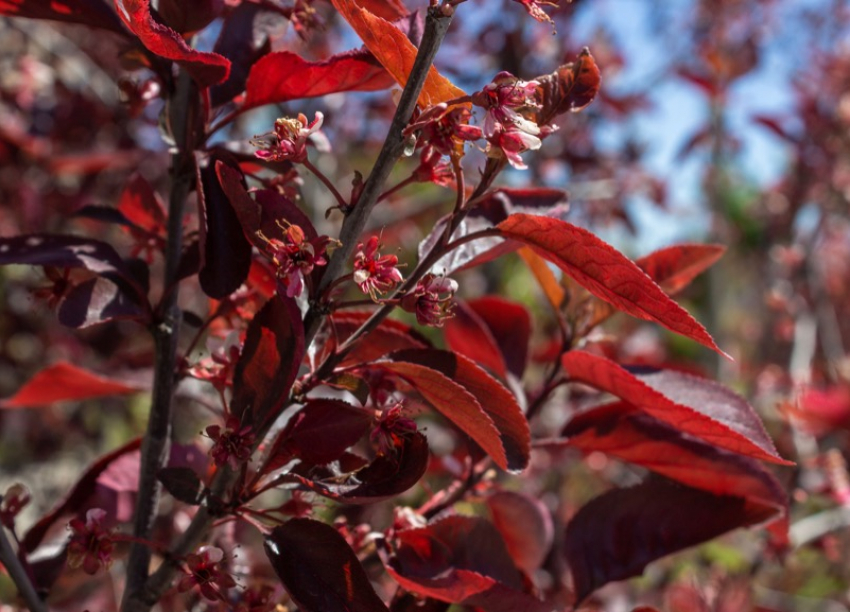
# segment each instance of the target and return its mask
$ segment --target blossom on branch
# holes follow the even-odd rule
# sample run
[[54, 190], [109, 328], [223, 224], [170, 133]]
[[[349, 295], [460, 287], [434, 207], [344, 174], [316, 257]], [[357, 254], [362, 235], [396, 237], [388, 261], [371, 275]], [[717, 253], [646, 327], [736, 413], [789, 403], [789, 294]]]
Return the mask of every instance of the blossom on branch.
[[448, 104], [442, 103], [429, 107], [424, 111], [409, 125], [405, 128], [403, 135], [409, 139], [415, 139], [415, 145], [410, 147], [411, 153], [414, 148], [423, 147], [434, 149], [443, 155], [462, 157], [464, 142], [474, 141], [482, 138], [482, 130], [479, 126], [468, 125], [472, 114], [466, 107], [456, 106], [449, 109]]
[[210, 452], [216, 465], [220, 467], [229, 463], [234, 470], [238, 468], [240, 464], [248, 460], [251, 454], [255, 438], [250, 425], [241, 425], [238, 418], [231, 415], [227, 420], [223, 430], [220, 425], [212, 425], [206, 428], [206, 434], [215, 442]]
[[283, 239], [269, 238], [261, 233], [257, 235], [265, 241], [269, 248], [268, 254], [277, 269], [276, 273], [288, 297], [297, 297], [301, 295], [303, 288], [304, 276], [310, 274], [315, 266], [323, 266], [327, 264], [325, 254], [328, 246], [333, 240], [327, 236], [319, 236], [309, 241], [301, 227], [287, 222], [278, 222], [278, 226], [283, 230]]
[[327, 147], [327, 141], [323, 134], [319, 131], [323, 122], [323, 113], [316, 111], [314, 120], [308, 124], [308, 118], [300, 113], [297, 118], [286, 117], [275, 120], [274, 132], [256, 136], [252, 142], [259, 150], [255, 152], [256, 157], [269, 161], [291, 161], [295, 163], [303, 163], [307, 158], [307, 146], [308, 142], [321, 149]]
[[382, 294], [391, 289], [404, 279], [398, 268], [398, 258], [394, 255], [379, 255], [378, 250], [381, 246], [376, 236], [372, 236], [365, 245], [359, 242], [355, 256], [353, 278], [363, 292], [369, 295], [373, 301], [377, 301], [377, 295]]
[[226, 590], [237, 585], [234, 579], [222, 566], [223, 551], [217, 547], [209, 546], [202, 546], [197, 553], [187, 555], [186, 560], [185, 575], [178, 584], [178, 592], [185, 592], [197, 587], [206, 599], [212, 601], [226, 601]]
[[70, 521], [69, 525], [72, 535], [67, 548], [68, 555], [67, 560], [68, 566], [74, 568], [82, 567], [83, 571], [90, 575], [96, 574], [101, 568], [108, 569], [112, 562], [112, 553], [114, 546], [111, 530], [102, 526], [107, 513], [101, 508], [91, 508], [86, 514], [85, 522], [78, 518]]
[[408, 293], [401, 299], [400, 304], [405, 311], [415, 313], [417, 322], [423, 325], [438, 327], [442, 327], [445, 319], [453, 317], [454, 304], [453, 297], [458, 288], [457, 282], [444, 276], [439, 276], [429, 273], [419, 281], [414, 289]]

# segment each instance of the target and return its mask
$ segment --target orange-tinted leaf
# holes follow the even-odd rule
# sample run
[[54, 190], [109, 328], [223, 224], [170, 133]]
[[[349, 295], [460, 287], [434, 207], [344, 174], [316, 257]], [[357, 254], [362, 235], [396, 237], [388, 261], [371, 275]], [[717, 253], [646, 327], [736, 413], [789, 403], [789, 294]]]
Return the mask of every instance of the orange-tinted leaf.
[[201, 52], [191, 48], [180, 35], [172, 29], [154, 20], [151, 14], [150, 0], [115, 0], [115, 5], [119, 16], [124, 23], [139, 39], [148, 50], [161, 57], [176, 61], [188, 71], [202, 88], [225, 81], [229, 75], [230, 63], [225, 57], [215, 53]]
[[587, 453], [601, 452], [649, 469], [686, 485], [718, 495], [730, 495], [743, 498], [749, 503], [784, 515], [788, 501], [780, 483], [755, 460], [720, 449], [681, 432], [675, 427], [640, 411], [626, 402], [617, 402], [578, 413], [567, 425], [562, 433], [568, 437], [567, 443]]
[[377, 16], [388, 21], [393, 21], [401, 18], [407, 15], [409, 12], [401, 0], [361, 0], [357, 3], [365, 9]]
[[[408, 39], [404, 33], [386, 20], [361, 7], [353, 0], [332, 0], [333, 4], [360, 37], [365, 45], [393, 77], [399, 85], [404, 86], [412, 69], [417, 52], [416, 48]], [[418, 101], [421, 108], [467, 95], [444, 77], [432, 66], [427, 77]]]
[[394, 361], [421, 365], [441, 373], [473, 395], [486, 415], [491, 419], [499, 433], [507, 460], [507, 469], [519, 471], [527, 466], [530, 454], [530, 432], [528, 423], [514, 396], [500, 383], [472, 361], [462, 355], [435, 349], [413, 349], [394, 353], [389, 357]]
[[635, 263], [643, 270], [666, 292], [672, 295], [677, 293], [688, 285], [700, 274], [712, 266], [722, 256], [726, 249], [723, 245], [699, 244], [682, 244], [661, 249], [636, 260]]
[[557, 265], [590, 292], [628, 314], [646, 320], [655, 321], [671, 330], [688, 337], [724, 355], [703, 326], [667, 295], [634, 263], [612, 247], [588, 231], [558, 219], [516, 213], [497, 226], [505, 237], [522, 242], [530, 246], [540, 255]]
[[490, 416], [484, 410], [474, 395], [460, 384], [441, 372], [421, 364], [402, 361], [387, 361], [375, 362], [371, 367], [378, 367], [398, 376], [409, 384], [440, 413], [478, 444], [502, 469], [508, 469], [508, 460], [498, 430]]
[[59, 362], [40, 371], [27, 382], [12, 396], [0, 402], [1, 408], [29, 408], [49, 405], [55, 402], [81, 400], [107, 396], [134, 393], [145, 387], [137, 384], [129, 384], [123, 381], [108, 378], [65, 362]]
[[517, 254], [521, 257], [537, 280], [548, 301], [553, 308], [555, 312], [559, 312], [563, 303], [565, 295], [565, 290], [558, 281], [552, 271], [543, 259], [529, 247], [524, 246], [518, 250]]
[[247, 80], [247, 97], [243, 108], [251, 108], [267, 104], [280, 103], [298, 99], [322, 96], [333, 93], [349, 91], [372, 91], [390, 88], [395, 83], [394, 79], [372, 55], [363, 48], [335, 55], [320, 62], [310, 62], [291, 52], [283, 51], [267, 54], [252, 67]]
[[580, 351], [570, 351], [562, 356], [562, 365], [571, 380], [584, 383], [624, 399], [637, 408], [685, 433], [692, 435], [717, 447], [747, 456], [780, 464], [790, 464], [777, 455], [775, 448], [754, 410], [744, 399], [721, 385], [712, 381], [673, 371], [660, 371], [638, 376], [608, 359]]
[[265, 550], [273, 568], [299, 609], [332, 612], [388, 612], [387, 608], [377, 595], [355, 553], [340, 534], [332, 527], [316, 520], [305, 518], [295, 518], [276, 528], [265, 538]]

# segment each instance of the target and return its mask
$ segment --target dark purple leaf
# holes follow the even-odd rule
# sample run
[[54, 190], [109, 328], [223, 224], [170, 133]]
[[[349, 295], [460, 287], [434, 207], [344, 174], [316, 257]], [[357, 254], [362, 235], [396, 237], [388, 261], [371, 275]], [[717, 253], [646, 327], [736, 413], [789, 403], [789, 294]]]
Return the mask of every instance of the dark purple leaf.
[[260, 429], [277, 416], [288, 401], [292, 385], [297, 375], [305, 350], [304, 332], [300, 311], [293, 299], [274, 295], [254, 317], [249, 325], [243, 349], [235, 369], [231, 412], [243, 423], [249, 424], [255, 429]]
[[192, 505], [196, 505], [200, 502], [204, 488], [203, 484], [194, 470], [188, 467], [166, 467], [161, 469], [157, 473], [157, 477], [167, 491], [176, 499], [184, 503]]
[[343, 538], [333, 527], [312, 519], [296, 518], [274, 529], [265, 539], [265, 549], [273, 568], [293, 600], [301, 609], [318, 612], [388, 612], [387, 608], [375, 592], [356, 555]]
[[53, 20], [87, 25], [92, 27], [108, 29], [126, 36], [126, 33], [114, 10], [103, 0], [52, 0], [48, 2], [44, 0], [0, 0], [0, 15], [38, 19]]
[[716, 495], [660, 479], [653, 478], [633, 487], [609, 491], [595, 498], [580, 509], [567, 526], [564, 551], [574, 580], [577, 602], [608, 582], [640, 575], [648, 563], [667, 555], [709, 540], [738, 527], [754, 525], [770, 517], [773, 511], [749, 506], [743, 498]]
[[247, 278], [251, 262], [252, 245], [246, 238], [238, 217], [219, 181], [215, 168], [220, 163], [229, 166], [238, 172], [238, 164], [211, 156], [207, 165], [198, 169], [198, 201], [200, 225], [199, 240], [202, 263], [199, 275], [199, 280], [202, 288], [207, 295], [215, 299], [222, 299], [237, 290]]
[[477, 314], [489, 329], [499, 348], [509, 371], [521, 379], [526, 366], [528, 350], [531, 334], [531, 317], [527, 309], [522, 305], [497, 296], [486, 296], [468, 302], [468, 306]]
[[342, 503], [353, 504], [369, 504], [394, 497], [413, 487], [424, 474], [428, 464], [429, 452], [426, 438], [421, 433], [415, 433], [403, 439], [402, 447], [396, 447], [394, 455], [379, 455], [371, 463], [352, 473], [335, 476], [322, 480], [315, 480], [296, 474], [290, 474], [285, 479], [290, 482], [297, 482], [317, 493]]
[[63, 325], [73, 328], [82, 328], [114, 320], [130, 320], [145, 321], [147, 317], [147, 311], [129, 297], [121, 289], [117, 284], [103, 277], [95, 277], [75, 285], [64, 295], [57, 307], [57, 318]]

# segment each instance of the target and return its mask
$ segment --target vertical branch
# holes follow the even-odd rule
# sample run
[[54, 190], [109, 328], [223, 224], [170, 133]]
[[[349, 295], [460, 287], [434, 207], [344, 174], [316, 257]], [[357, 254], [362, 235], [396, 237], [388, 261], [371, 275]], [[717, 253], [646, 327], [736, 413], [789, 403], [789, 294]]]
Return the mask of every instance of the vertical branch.
[[[320, 292], [326, 290], [342, 273], [346, 261], [350, 258], [356, 243], [394, 165], [403, 153], [404, 143], [402, 133], [410, 119], [436, 53], [449, 28], [452, 16], [443, 14], [437, 6], [428, 10], [425, 31], [414, 64], [404, 89], [388, 135], [359, 200], [344, 221], [340, 235], [343, 245], [335, 251], [324, 274]], [[202, 506], [158, 570], [148, 578], [146, 565], [142, 571], [135, 567], [131, 576], [128, 566], [128, 586], [122, 608], [123, 612], [147, 612], [169, 587], [179, 567], [179, 558], [196, 549], [208, 532], [214, 518], [209, 508]], [[321, 305], [312, 306], [304, 321], [308, 344], [316, 333], [324, 315]], [[224, 469], [217, 473], [211, 486], [213, 496], [220, 497], [232, 483], [234, 475], [230, 470]], [[162, 379], [164, 397], [166, 388], [170, 397], [173, 383], [173, 352], [169, 376]], [[155, 470], [152, 474], [153, 484], [151, 490], [156, 490]], [[176, 285], [170, 298], [176, 300]], [[169, 249], [173, 243], [169, 234]], [[176, 335], [169, 339], [176, 343]], [[164, 361], [161, 374], [165, 375]], [[192, 175], [190, 166], [188, 177]]]
[[[450, 26], [452, 14], [445, 15], [439, 7], [429, 7], [427, 15], [424, 34], [406, 85], [403, 91], [386, 139], [358, 200], [344, 220], [339, 236], [342, 246], [335, 250], [329, 262], [317, 291], [319, 296], [340, 276], [353, 251], [371, 213], [377, 203], [390, 172], [404, 151], [403, 130], [409, 123], [435, 56]], [[321, 308], [312, 307], [305, 319], [305, 333], [308, 345], [316, 333], [324, 316]]]
[[[181, 321], [181, 313], [177, 303], [178, 293], [178, 271], [182, 248], [184, 206], [194, 177], [193, 162], [194, 114], [197, 108], [197, 89], [189, 76], [181, 72], [169, 109], [171, 129], [177, 148], [171, 159], [169, 205], [163, 293], [151, 330], [155, 345], [155, 364], [151, 408], [141, 450], [139, 488], [134, 517], [134, 537], [148, 541], [157, 512], [160, 490], [157, 473], [166, 463], [170, 449], [172, 409], [178, 337]], [[147, 546], [138, 542], [132, 544], [127, 564], [127, 585], [122, 609], [127, 609], [129, 599], [144, 585], [148, 577], [151, 552]]]
[[[16, 587], [21, 597], [32, 612], [47, 612], [47, 607], [43, 600], [39, 597], [31, 580], [20, 560], [17, 556], [2, 526], [0, 526], [0, 562], [5, 568]], [[2, 502], [2, 495], [0, 495], [0, 502]]]

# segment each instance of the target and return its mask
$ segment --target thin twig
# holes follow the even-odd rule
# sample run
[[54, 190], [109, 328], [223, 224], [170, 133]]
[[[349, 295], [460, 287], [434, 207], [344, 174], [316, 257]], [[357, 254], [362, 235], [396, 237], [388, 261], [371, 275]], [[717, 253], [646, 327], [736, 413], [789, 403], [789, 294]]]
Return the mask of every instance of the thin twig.
[[[14, 550], [2, 526], [0, 526], [0, 562], [6, 569], [13, 582], [17, 588], [20, 595], [31, 612], [47, 612], [48, 609], [45, 603], [37, 594], [35, 587], [17, 555]], [[2, 495], [0, 495], [0, 502], [2, 502]]]
[[[134, 537], [148, 541], [157, 512], [160, 490], [157, 473], [166, 463], [170, 448], [172, 401], [174, 393], [177, 344], [181, 319], [181, 312], [177, 303], [179, 266], [182, 249], [184, 207], [194, 174], [192, 148], [194, 122], [191, 116], [196, 106], [197, 89], [188, 74], [182, 74], [178, 80], [175, 93], [171, 101], [171, 127], [179, 150], [172, 155], [171, 177], [164, 279], [164, 291], [151, 332], [154, 338], [156, 359], [151, 408], [141, 450], [139, 488], [134, 516]], [[122, 609], [126, 611], [132, 609], [132, 599], [147, 581], [151, 555], [150, 547], [136, 542], [131, 547], [126, 570], [127, 582]]]
[[[431, 7], [428, 11], [423, 38], [381, 151], [357, 201], [343, 222], [339, 236], [342, 246], [335, 250], [329, 262], [317, 291], [317, 295], [322, 295], [327, 287], [339, 276], [350, 258], [393, 168], [404, 152], [405, 139], [402, 132], [409, 123], [433, 61], [451, 23], [452, 16], [444, 14], [439, 7]], [[305, 318], [305, 333], [308, 344], [312, 341], [325, 315], [322, 307], [312, 307]]]

